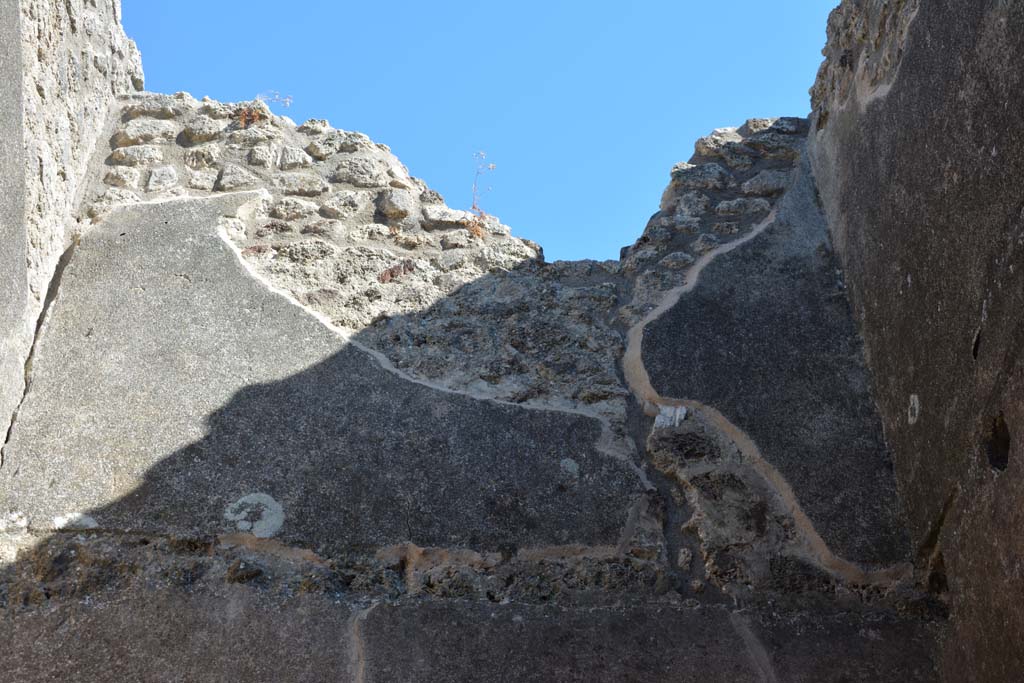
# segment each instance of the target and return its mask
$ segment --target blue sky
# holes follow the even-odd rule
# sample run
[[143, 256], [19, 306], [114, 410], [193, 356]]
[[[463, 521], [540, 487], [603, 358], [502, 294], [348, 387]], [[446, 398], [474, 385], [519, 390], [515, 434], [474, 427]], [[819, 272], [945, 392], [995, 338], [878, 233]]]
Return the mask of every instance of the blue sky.
[[390, 146], [400, 159], [456, 208], [469, 208], [476, 152], [482, 150], [497, 167], [485, 183], [492, 188], [481, 200], [482, 209], [497, 215], [518, 234], [543, 244], [548, 259], [618, 258], [619, 248], [636, 240], [657, 205], [672, 165], [691, 156], [694, 139], [719, 126], [738, 125], [751, 116], [807, 115], [809, 90], [821, 59], [827, 15], [838, 0], [677, 0], [670, 2], [463, 2], [350, 2], [335, 0], [123, 0], [124, 27], [141, 48], [148, 90], [163, 92], [185, 91], [226, 101], [243, 100], [271, 90], [293, 97], [291, 108], [276, 110], [298, 121], [325, 117], [337, 128], [360, 131]]

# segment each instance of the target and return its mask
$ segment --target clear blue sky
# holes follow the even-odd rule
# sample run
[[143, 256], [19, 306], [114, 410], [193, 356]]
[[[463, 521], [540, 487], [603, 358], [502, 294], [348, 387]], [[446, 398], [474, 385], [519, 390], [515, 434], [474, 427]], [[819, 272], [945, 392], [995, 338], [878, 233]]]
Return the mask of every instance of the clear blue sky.
[[751, 116], [807, 115], [809, 90], [821, 59], [827, 15], [838, 0], [681, 0], [650, 2], [444, 2], [309, 0], [123, 0], [124, 26], [142, 50], [148, 91], [185, 91], [226, 101], [243, 100], [272, 89], [293, 97], [292, 107], [278, 110], [298, 121], [325, 117], [337, 128], [360, 131], [390, 146], [400, 159], [456, 208], [469, 208], [476, 150], [484, 150], [496, 167], [481, 205], [513, 228], [514, 233], [542, 243], [548, 259], [617, 258], [620, 247], [634, 241], [657, 206], [672, 164], [690, 157], [694, 140], [719, 126], [738, 125]]

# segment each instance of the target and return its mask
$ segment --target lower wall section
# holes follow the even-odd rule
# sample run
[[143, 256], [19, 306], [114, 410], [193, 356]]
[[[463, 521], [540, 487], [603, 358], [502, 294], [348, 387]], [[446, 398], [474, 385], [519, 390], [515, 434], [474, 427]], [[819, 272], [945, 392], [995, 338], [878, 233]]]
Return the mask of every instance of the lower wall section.
[[[917, 619], [867, 607], [826, 607], [813, 598], [802, 607], [745, 608], [621, 592], [610, 585], [596, 590], [568, 591], [527, 602], [469, 598], [456, 592], [425, 593], [404, 580], [401, 566], [391, 569], [339, 558], [327, 561], [277, 542], [236, 546], [224, 541], [89, 532], [56, 534], [23, 551], [16, 564], [0, 565], [0, 662], [6, 680], [28, 683], [39, 681], [307, 681], [311, 682], [484, 681], [807, 682], [932, 682], [930, 629]], [[535, 584], [537, 575], [520, 578]]]
[[[821, 196], [862, 329], [877, 397], [912, 526], [917, 555], [932, 590], [948, 596], [952, 625], [945, 647], [943, 673], [947, 680], [1010, 680], [1024, 668], [1024, 613], [1015, 597], [1024, 593], [1020, 559], [1024, 554], [1024, 365], [1020, 358], [1024, 336], [1024, 139], [1019, 134], [1024, 122], [1024, 5], [989, 0], [964, 3], [894, 3], [892, 21], [880, 21], [866, 41], [858, 17], [873, 11], [870, 1], [844, 2], [830, 22], [826, 64], [816, 86], [810, 148]], [[886, 75], [876, 69], [879, 44], [889, 51]]]

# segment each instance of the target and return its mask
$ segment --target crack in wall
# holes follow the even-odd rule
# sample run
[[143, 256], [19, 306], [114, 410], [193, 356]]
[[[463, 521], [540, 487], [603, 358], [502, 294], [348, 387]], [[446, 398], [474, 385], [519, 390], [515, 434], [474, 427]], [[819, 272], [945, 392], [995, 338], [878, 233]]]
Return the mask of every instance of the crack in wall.
[[24, 366], [23, 382], [24, 386], [21, 397], [11, 417], [3, 443], [0, 447], [0, 469], [4, 464], [4, 452], [12, 437], [20, 411], [30, 393], [32, 380], [32, 368], [36, 351], [43, 334], [47, 317], [52, 306], [58, 295], [64, 272], [73, 255], [78, 243], [76, 238], [63, 253], [59, 259], [49, 283], [36, 324], [32, 342]]
[[729, 617], [730, 623], [745, 645], [749, 659], [754, 669], [758, 672], [765, 683], [778, 683], [778, 679], [774, 671], [769, 654], [760, 640], [752, 630], [748, 619], [738, 612], [730, 612]]
[[367, 660], [365, 639], [362, 632], [362, 625], [371, 613], [380, 603], [375, 602], [368, 607], [355, 614], [350, 620], [350, 649], [353, 677], [354, 683], [365, 683]]

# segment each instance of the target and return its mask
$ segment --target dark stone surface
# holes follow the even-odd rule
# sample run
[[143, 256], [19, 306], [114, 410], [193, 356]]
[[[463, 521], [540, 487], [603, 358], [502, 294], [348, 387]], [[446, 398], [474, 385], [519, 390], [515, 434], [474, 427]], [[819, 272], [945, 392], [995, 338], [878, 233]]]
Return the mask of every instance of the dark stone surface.
[[[945, 591], [951, 603], [952, 627], [945, 646], [943, 674], [947, 680], [1016, 681], [1024, 670], [1024, 613], [1018, 596], [1024, 595], [1024, 400], [1024, 366], [1021, 355], [1024, 334], [1024, 142], [1024, 4], [1012, 2], [977, 0], [970, 2], [921, 2], [903, 49], [899, 71], [888, 94], [865, 107], [825, 99], [816, 116], [811, 148], [822, 197], [861, 325], [881, 412], [922, 564], [928, 566], [932, 590]], [[836, 49], [826, 48], [829, 60], [842, 60]], [[860, 45], [846, 59], [858, 64]]]
[[[390, 373], [309, 315], [250, 276], [215, 229], [218, 215], [233, 212], [242, 198], [175, 201], [122, 209], [92, 231], [75, 251], [36, 353], [33, 386], [16, 425], [0, 479], [4, 508], [24, 512], [33, 528], [46, 530], [60, 515], [87, 514], [102, 528], [188, 535], [245, 531], [224, 517], [230, 505], [250, 493], [270, 496], [284, 511], [278, 539], [329, 555], [409, 541], [422, 545], [494, 550], [558, 544], [615, 545], [641, 484], [627, 465], [594, 449], [601, 431], [597, 420], [569, 414], [526, 409], [436, 390]], [[560, 460], [571, 457], [579, 465], [579, 477], [567, 482]]]
[[806, 168], [781, 202], [776, 222], [751, 242], [717, 258], [701, 274], [696, 288], [644, 331], [643, 358], [655, 389], [664, 397], [694, 399], [718, 409], [756, 442], [765, 458], [788, 480], [801, 506], [833, 552], [851, 561], [881, 565], [906, 560], [910, 554], [891, 464], [871, 397], [860, 343], [830, 248], [824, 223], [816, 204]]
[[246, 586], [228, 586], [216, 595], [169, 591], [128, 592], [116, 598], [106, 597], [93, 601], [71, 601], [0, 620], [0, 662], [4, 680], [21, 683], [52, 681], [110, 683], [126, 681], [210, 683], [228, 681], [268, 682], [291, 681], [308, 683], [356, 681], [351, 654], [350, 607], [321, 596], [303, 596], [287, 602], [261, 595]]
[[24, 322], [27, 299], [25, 200], [25, 165], [22, 90], [21, 21], [19, 3], [7, 2], [0, 5], [0, 82], [8, 84], [0, 101], [0, 172], [0, 288], [0, 447], [6, 436], [10, 418], [21, 397], [23, 384], [23, 359], [27, 351]]
[[362, 632], [366, 642], [367, 681], [425, 680], [434, 681], [494, 680], [501, 681], [653, 681], [693, 682], [776, 681], [818, 683], [826, 681], [930, 681], [935, 677], [928, 658], [929, 641], [918, 627], [887, 618], [864, 619], [864, 615], [733, 612], [723, 607], [686, 608], [654, 605], [617, 609], [563, 610], [553, 607], [426, 601], [377, 606], [367, 616]]

